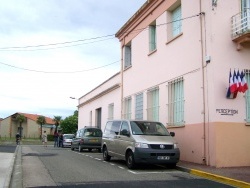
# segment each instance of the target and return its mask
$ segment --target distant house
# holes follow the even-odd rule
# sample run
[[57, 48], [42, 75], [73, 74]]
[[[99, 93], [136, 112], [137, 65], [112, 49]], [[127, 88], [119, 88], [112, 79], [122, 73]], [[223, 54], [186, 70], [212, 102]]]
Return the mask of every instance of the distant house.
[[[22, 137], [25, 138], [39, 138], [41, 133], [41, 127], [40, 125], [36, 123], [38, 117], [42, 115], [32, 114], [30, 114], [17, 112], [17, 113], [14, 114], [6, 118], [2, 119], [1, 124], [0, 136], [3, 138], [3, 137], [7, 137], [10, 138], [15, 137], [16, 133], [21, 131]], [[47, 134], [53, 134], [54, 132], [55, 127], [53, 119], [44, 116], [46, 120], [46, 124], [42, 126], [42, 132], [46, 130]], [[27, 119], [22, 123], [22, 127], [20, 127], [20, 125], [16, 118], [19, 114], [24, 116]]]

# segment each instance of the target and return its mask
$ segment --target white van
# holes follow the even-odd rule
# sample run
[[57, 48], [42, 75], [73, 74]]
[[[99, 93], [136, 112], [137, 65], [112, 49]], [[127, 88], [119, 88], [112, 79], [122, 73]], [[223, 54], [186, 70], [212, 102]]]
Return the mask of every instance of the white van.
[[162, 164], [174, 168], [178, 162], [180, 157], [180, 152], [177, 146], [177, 142], [173, 139], [174, 131], [169, 133], [163, 124], [159, 122], [150, 121], [128, 120], [111, 120], [106, 123], [102, 139], [103, 160], [108, 161], [112, 158], [110, 157], [116, 157], [125, 160], [128, 168], [131, 169], [135, 168], [136, 164], [141, 163]]

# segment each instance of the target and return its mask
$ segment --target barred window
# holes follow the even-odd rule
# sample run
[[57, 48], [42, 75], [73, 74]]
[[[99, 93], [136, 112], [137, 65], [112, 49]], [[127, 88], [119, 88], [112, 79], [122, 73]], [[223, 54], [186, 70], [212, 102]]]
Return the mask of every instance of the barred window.
[[[250, 90], [248, 87], [248, 90], [246, 92], [246, 120], [249, 124], [250, 122]], [[250, 78], [250, 70], [245, 70], [245, 74], [246, 82], [248, 85], [249, 88]]]
[[129, 98], [125, 98], [124, 101], [124, 111], [123, 118], [126, 119], [131, 119], [131, 97], [127, 97]]
[[108, 120], [110, 120], [114, 119], [114, 103], [112, 103], [108, 105]]
[[141, 94], [137, 94], [135, 100], [135, 119], [138, 120], [142, 120], [143, 118], [143, 93], [139, 93]]
[[185, 125], [184, 124], [184, 85], [183, 78], [178, 78], [180, 79], [177, 79], [168, 83], [168, 125], [175, 126]]
[[147, 94], [147, 120], [158, 121], [159, 121], [159, 88], [155, 88], [153, 89], [148, 91]]

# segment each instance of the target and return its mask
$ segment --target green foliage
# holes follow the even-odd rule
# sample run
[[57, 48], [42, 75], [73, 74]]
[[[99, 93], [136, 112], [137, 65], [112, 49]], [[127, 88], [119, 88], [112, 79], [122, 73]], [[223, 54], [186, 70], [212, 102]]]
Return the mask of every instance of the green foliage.
[[42, 125], [46, 124], [46, 118], [43, 116], [39, 116], [36, 121], [36, 124], [37, 122], [40, 126], [40, 140], [42, 137]]
[[78, 113], [74, 113], [74, 115], [67, 117], [63, 120], [61, 122], [60, 126], [62, 129], [63, 133], [68, 134], [75, 134], [78, 128]]
[[60, 124], [62, 120], [62, 117], [60, 116], [54, 116], [53, 122], [54, 121], [55, 122], [55, 126], [56, 126], [55, 132], [57, 132], [58, 127]]

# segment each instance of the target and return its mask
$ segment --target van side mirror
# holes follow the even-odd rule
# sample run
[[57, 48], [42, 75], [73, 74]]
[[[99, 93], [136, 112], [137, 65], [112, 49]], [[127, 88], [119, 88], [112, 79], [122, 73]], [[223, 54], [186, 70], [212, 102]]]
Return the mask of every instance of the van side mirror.
[[130, 136], [130, 134], [128, 130], [124, 129], [121, 131], [121, 135], [128, 136]]
[[175, 132], [170, 132], [170, 134], [173, 138], [175, 136]]

